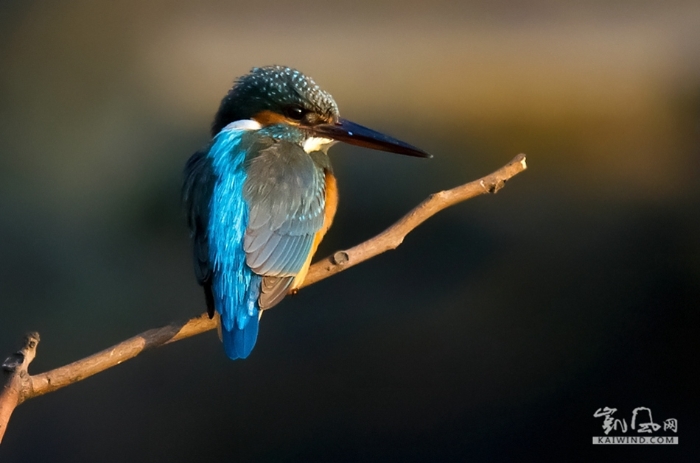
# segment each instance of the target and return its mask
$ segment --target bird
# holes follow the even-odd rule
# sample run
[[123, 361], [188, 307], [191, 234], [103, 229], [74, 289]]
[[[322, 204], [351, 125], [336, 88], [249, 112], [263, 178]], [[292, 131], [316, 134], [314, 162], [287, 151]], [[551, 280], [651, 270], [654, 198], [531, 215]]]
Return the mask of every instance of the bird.
[[279, 303], [288, 292], [297, 290], [304, 281], [314, 254], [332, 222], [338, 205], [338, 188], [328, 155], [328, 148], [338, 141], [372, 149], [418, 157], [431, 157], [428, 153], [407, 143], [341, 118], [335, 100], [309, 77], [290, 67], [276, 65], [253, 68], [249, 73], [238, 78], [222, 100], [211, 127], [211, 141], [188, 159], [184, 174], [183, 195], [192, 242], [196, 280], [203, 287], [209, 318], [218, 317], [219, 334], [228, 357], [234, 360], [248, 358], [256, 343], [262, 311]]

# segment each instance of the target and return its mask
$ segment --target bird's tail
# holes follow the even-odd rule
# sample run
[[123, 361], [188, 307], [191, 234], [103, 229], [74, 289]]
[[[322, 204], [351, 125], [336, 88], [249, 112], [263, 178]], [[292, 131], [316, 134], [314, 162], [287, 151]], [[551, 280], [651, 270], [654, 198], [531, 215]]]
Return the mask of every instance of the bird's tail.
[[247, 358], [253, 349], [257, 339], [259, 323], [259, 316], [251, 316], [248, 320], [244, 328], [240, 329], [237, 323], [234, 323], [232, 329], [228, 330], [221, 322], [219, 325], [219, 335], [223, 343], [225, 351], [229, 358], [233, 360]]
[[[242, 282], [234, 279], [227, 279], [218, 274], [219, 280], [215, 281], [213, 293], [216, 297], [216, 309], [219, 315], [219, 330], [226, 354], [232, 360], [248, 358], [257, 341], [260, 313], [258, 302], [262, 277], [253, 273], [248, 267], [244, 265]], [[221, 286], [222, 281], [224, 285], [223, 292]]]

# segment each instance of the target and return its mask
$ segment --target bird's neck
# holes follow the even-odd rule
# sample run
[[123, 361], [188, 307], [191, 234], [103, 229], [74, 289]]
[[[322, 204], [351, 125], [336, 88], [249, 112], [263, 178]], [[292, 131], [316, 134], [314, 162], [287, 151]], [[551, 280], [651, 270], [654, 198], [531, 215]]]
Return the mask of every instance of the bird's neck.
[[329, 147], [333, 145], [336, 141], [332, 139], [312, 136], [308, 136], [308, 133], [298, 128], [282, 124], [277, 124], [265, 126], [261, 125], [258, 121], [251, 119], [244, 119], [229, 123], [221, 131], [259, 131], [263, 134], [273, 138], [297, 143], [308, 153], [319, 151], [325, 153]]

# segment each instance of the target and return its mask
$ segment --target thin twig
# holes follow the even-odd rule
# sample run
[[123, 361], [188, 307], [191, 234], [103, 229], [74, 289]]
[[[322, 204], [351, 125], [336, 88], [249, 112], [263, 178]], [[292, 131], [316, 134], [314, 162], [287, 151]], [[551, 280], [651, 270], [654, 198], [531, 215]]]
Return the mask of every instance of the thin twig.
[[486, 193], [495, 193], [505, 186], [505, 182], [527, 168], [525, 154], [519, 154], [510, 162], [496, 171], [478, 180], [444, 191], [433, 194], [382, 233], [350, 249], [337, 252], [315, 263], [310, 269], [301, 287], [308, 286], [322, 280], [384, 252], [397, 248], [403, 241], [405, 236], [426, 220], [440, 211], [458, 203]]
[[[0, 392], [0, 443], [10, 417], [16, 406], [27, 400], [59, 389], [115, 366], [138, 355], [147, 350], [184, 339], [216, 328], [216, 319], [209, 319], [206, 313], [185, 322], [172, 323], [163, 327], [146, 331], [109, 348], [85, 358], [41, 374], [29, 375], [27, 369], [35, 355], [40, 336], [35, 332], [27, 335], [23, 349], [8, 358], [3, 365], [4, 386]], [[329, 277], [386, 251], [394, 249], [402, 243], [406, 235], [439, 211], [458, 203], [486, 193], [497, 193], [508, 180], [527, 168], [525, 154], [519, 154], [510, 162], [496, 171], [478, 180], [444, 191], [433, 194], [389, 228], [375, 237], [347, 250], [341, 250], [311, 266], [302, 287], [308, 286]]]
[[47, 372], [30, 377], [30, 392], [27, 398], [31, 398], [51, 392], [81, 380], [119, 364], [134, 357], [147, 350], [184, 339], [216, 328], [216, 319], [210, 319], [206, 313], [185, 322], [175, 322], [160, 328], [152, 329], [139, 334], [116, 345], [85, 358]]

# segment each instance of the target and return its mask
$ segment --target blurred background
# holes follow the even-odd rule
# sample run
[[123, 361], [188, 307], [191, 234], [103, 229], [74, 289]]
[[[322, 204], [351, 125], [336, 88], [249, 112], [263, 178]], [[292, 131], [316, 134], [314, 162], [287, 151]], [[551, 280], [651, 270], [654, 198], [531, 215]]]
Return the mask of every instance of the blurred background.
[[[180, 201], [181, 171], [189, 155], [207, 143], [212, 116], [235, 78], [257, 65], [286, 64], [307, 73], [334, 96], [344, 117], [403, 139], [436, 155], [429, 162], [339, 145], [331, 151], [341, 194], [338, 218], [318, 253], [322, 256], [356, 244], [380, 232], [432, 192], [455, 186], [495, 170], [520, 152], [527, 152], [529, 168], [496, 196], [481, 197], [444, 211], [411, 234], [400, 248], [299, 292], [265, 315], [256, 349], [246, 361], [229, 362], [213, 332], [160, 349], [55, 393], [29, 401], [16, 410], [0, 450], [0, 462], [274, 461], [299, 462], [413, 461], [696, 461], [700, 454], [697, 370], [700, 282], [700, 5], [697, 1], [485, 2], [158, 1], [1, 1], [0, 12], [0, 356], [14, 352], [26, 331], [38, 330], [43, 338], [31, 372], [42, 372], [93, 353], [140, 332], [204, 312], [204, 301], [193, 275], [188, 234]], [[678, 418], [679, 446], [592, 446], [591, 437], [604, 434], [595, 410], [608, 406], [630, 425], [633, 407], [651, 407], [655, 421]]]

